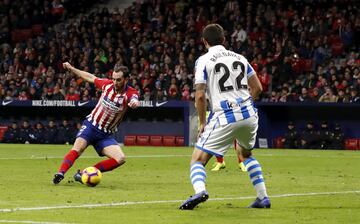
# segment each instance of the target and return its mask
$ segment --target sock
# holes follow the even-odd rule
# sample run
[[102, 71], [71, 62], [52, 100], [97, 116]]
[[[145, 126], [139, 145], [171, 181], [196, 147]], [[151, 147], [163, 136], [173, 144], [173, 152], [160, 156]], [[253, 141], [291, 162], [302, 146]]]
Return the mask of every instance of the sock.
[[222, 157], [216, 157], [217, 162], [219, 163], [223, 163], [224, 162], [224, 158]]
[[108, 159], [107, 159], [100, 162], [93, 166], [95, 167], [101, 171], [101, 172], [105, 172], [110, 171], [120, 166], [120, 165], [115, 159], [112, 158]]
[[198, 162], [195, 163], [190, 166], [190, 179], [194, 189], [195, 193], [196, 194], [201, 192], [205, 190], [206, 175], [206, 171], [202, 163]]
[[250, 157], [244, 161], [244, 164], [247, 169], [248, 174], [249, 172], [250, 179], [257, 193], [257, 197], [260, 199], [262, 199], [267, 196], [266, 188], [264, 180], [262, 174], [262, 170], [260, 165], [258, 161], [253, 157]]
[[71, 167], [75, 161], [79, 156], [79, 153], [76, 151], [72, 149], [66, 154], [60, 167], [58, 171], [60, 173], [65, 174]]

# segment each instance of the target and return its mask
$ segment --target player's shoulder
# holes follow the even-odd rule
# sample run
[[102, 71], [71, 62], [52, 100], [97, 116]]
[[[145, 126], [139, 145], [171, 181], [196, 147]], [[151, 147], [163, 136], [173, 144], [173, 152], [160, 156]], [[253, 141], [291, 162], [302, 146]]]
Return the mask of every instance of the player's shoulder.
[[95, 80], [93, 81], [98, 82], [102, 82], [104, 84], [109, 84], [113, 83], [110, 79], [106, 78], [97, 78], [99, 77], [95, 78]]
[[138, 93], [138, 90], [133, 87], [129, 85], [127, 85], [126, 90], [126, 92], [131, 93]]
[[112, 85], [113, 85], [113, 83], [110, 79], [102, 78], [95, 78], [94, 83], [97, 89], [98, 88], [107, 88], [107, 86]]
[[239, 53], [233, 52], [235, 51], [228, 50], [226, 50], [232, 54], [238, 56], [236, 57], [242, 60], [246, 60], [247, 61], [246, 57]]
[[197, 58], [195, 62], [195, 66], [196, 66], [200, 63], [206, 62], [205, 61], [207, 58], [207, 54], [209, 53], [206, 53], [202, 55]]
[[198, 58], [195, 62], [195, 68], [199, 65], [203, 66], [208, 64], [213, 62], [210, 60], [211, 56], [212, 55], [208, 52], [204, 54], [198, 57]]

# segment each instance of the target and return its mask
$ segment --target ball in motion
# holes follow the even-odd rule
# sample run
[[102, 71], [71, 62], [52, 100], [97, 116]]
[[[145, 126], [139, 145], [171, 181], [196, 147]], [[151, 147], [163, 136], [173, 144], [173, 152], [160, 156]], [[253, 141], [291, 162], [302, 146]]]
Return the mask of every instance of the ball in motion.
[[93, 187], [100, 183], [102, 176], [102, 174], [99, 169], [98, 169], [94, 167], [88, 167], [82, 171], [82, 175], [81, 178], [82, 182], [88, 186]]

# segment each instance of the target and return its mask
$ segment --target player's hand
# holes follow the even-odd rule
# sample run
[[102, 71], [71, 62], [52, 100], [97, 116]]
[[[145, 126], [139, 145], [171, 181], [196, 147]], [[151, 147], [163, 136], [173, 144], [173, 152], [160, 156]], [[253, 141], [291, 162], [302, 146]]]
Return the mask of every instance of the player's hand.
[[140, 102], [137, 100], [133, 100], [135, 99], [131, 100], [128, 104], [129, 107], [133, 109], [137, 108], [138, 106], [139, 108]]
[[63, 63], [63, 68], [70, 71], [73, 66], [68, 62], [64, 62], [66, 63]]

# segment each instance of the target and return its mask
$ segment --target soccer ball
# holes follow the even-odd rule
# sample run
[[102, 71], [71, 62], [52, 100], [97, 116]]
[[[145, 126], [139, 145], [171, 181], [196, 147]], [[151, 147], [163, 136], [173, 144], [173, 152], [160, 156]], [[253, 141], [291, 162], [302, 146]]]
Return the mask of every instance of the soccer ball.
[[102, 173], [97, 168], [93, 167], [88, 167], [82, 171], [82, 175], [81, 177], [82, 183], [86, 184], [87, 186], [94, 187], [98, 184], [100, 183], [102, 177]]

